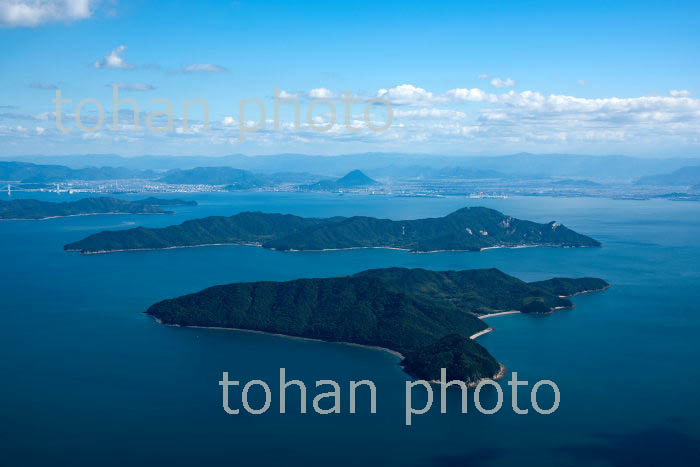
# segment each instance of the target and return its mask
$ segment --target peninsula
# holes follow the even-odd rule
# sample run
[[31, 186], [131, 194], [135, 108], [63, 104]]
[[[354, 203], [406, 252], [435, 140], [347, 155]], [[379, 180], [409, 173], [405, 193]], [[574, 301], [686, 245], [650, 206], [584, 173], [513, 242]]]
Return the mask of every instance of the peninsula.
[[[551, 292], [557, 287], [550, 281], [527, 283], [495, 269], [452, 271], [434, 271], [422, 269], [389, 268], [364, 271], [350, 276], [314, 279], [301, 279], [284, 282], [260, 282], [238, 283], [211, 287], [199, 292], [153, 304], [146, 312], [162, 323], [171, 325], [228, 328], [379, 347], [401, 354], [405, 370], [415, 376], [429, 380], [439, 379], [440, 368], [446, 368], [448, 378], [474, 383], [481, 379], [497, 377], [502, 372], [499, 364], [486, 349], [470, 337], [487, 329], [487, 325], [478, 316], [506, 310], [518, 310], [524, 312], [550, 312], [557, 309], [573, 307], [572, 301]], [[569, 293], [606, 289], [609, 285], [601, 279], [584, 278], [580, 279], [566, 279]]]
[[136, 201], [129, 201], [108, 197], [94, 197], [68, 202], [51, 202], [32, 199], [17, 199], [9, 201], [0, 201], [0, 219], [7, 220], [34, 220], [83, 215], [106, 214], [162, 214], [173, 212], [164, 210], [160, 206], [196, 205], [196, 201], [186, 201], [178, 199], [161, 199], [152, 197]]
[[187, 247], [220, 244], [252, 244], [279, 251], [326, 250], [361, 248], [386, 248], [403, 249], [414, 252], [429, 252], [455, 250], [476, 251], [489, 248], [539, 246], [566, 247], [600, 247], [600, 242], [553, 222], [542, 224], [507, 216], [495, 210], [482, 207], [465, 207], [443, 217], [400, 221], [362, 216], [322, 218], [306, 218], [288, 214], [274, 214], [258, 212], [244, 212], [229, 217], [215, 216], [187, 221], [181, 224], [162, 228], [138, 228], [114, 231], [104, 231], [65, 246], [64, 250], [85, 253], [103, 253], [117, 251]]

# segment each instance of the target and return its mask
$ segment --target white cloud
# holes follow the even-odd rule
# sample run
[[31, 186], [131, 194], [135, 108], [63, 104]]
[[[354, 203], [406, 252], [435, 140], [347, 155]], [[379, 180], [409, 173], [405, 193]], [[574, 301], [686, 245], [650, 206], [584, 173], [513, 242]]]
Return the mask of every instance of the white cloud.
[[295, 93], [291, 93], [284, 90], [280, 90], [282, 91], [279, 91], [278, 96], [280, 99], [294, 99], [298, 98], [298, 95]]
[[0, 26], [13, 27], [34, 27], [53, 22], [82, 20], [91, 17], [94, 10], [93, 6], [98, 2], [94, 0], [0, 0]]
[[206, 73], [219, 73], [228, 71], [227, 68], [218, 65], [212, 64], [193, 64], [184, 67], [183, 71], [187, 73], [195, 73], [199, 72]]
[[512, 87], [516, 85], [516, 83], [512, 78], [508, 78], [504, 80], [500, 79], [502, 78], [495, 77], [490, 82], [492, 86], [499, 88], [505, 88]]
[[308, 97], [312, 99], [331, 99], [337, 96], [330, 90], [326, 88], [316, 88], [308, 91]]
[[489, 94], [478, 88], [466, 89], [468, 88], [458, 88], [450, 90], [445, 94], [447, 98], [452, 101], [480, 102], [484, 101], [489, 99]]
[[387, 99], [390, 103], [397, 105], [423, 105], [435, 102], [441, 100], [438, 96], [422, 88], [414, 86], [410, 84], [403, 84], [387, 89], [380, 89], [377, 93], [377, 97], [383, 98]]
[[126, 46], [121, 45], [114, 49], [101, 60], [97, 60], [92, 64], [96, 68], [121, 69], [131, 69], [134, 67], [127, 63], [122, 56], [126, 49]]
[[148, 91], [153, 90], [156, 88], [148, 83], [136, 82], [117, 82], [113, 83], [109, 83], [105, 85], [108, 87], [113, 88], [113, 86], [117, 86], [120, 89], [127, 91]]
[[393, 113], [394, 117], [405, 118], [439, 119], [447, 119], [458, 120], [465, 119], [468, 115], [464, 112], [448, 109], [421, 108], [422, 109], [408, 110], [397, 109]]
[[685, 90], [672, 90], [670, 91], [670, 95], [674, 97], [689, 97], [692, 93], [688, 90], [683, 89]]

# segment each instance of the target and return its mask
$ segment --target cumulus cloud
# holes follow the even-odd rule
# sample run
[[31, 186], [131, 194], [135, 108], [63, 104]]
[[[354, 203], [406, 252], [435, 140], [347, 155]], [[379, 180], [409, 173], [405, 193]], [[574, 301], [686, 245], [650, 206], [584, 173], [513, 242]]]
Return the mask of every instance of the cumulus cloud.
[[[345, 127], [343, 115], [339, 114], [335, 125], [324, 133], [315, 132], [302, 115], [301, 130], [296, 129], [291, 117], [282, 120], [279, 131], [274, 131], [273, 122], [269, 118], [264, 129], [249, 135], [246, 142], [258, 148], [268, 147], [270, 152], [296, 144], [310, 145], [325, 144], [338, 148], [346, 144], [364, 144], [368, 150], [373, 145], [392, 145], [395, 150], [446, 149], [457, 151], [465, 147], [475, 150], [584, 151], [593, 148], [609, 150], [652, 147], [700, 145], [700, 101], [679, 90], [664, 96], [612, 97], [587, 98], [561, 94], [546, 94], [535, 91], [495, 90], [488, 91], [480, 88], [456, 88], [445, 91], [427, 89], [406, 83], [367, 95], [363, 99], [380, 96], [392, 102], [395, 119], [387, 131], [379, 133], [367, 131], [352, 132]], [[117, 132], [103, 131], [103, 139], [115, 142], [145, 140], [172, 145], [173, 150], [181, 150], [183, 144], [206, 148], [210, 145], [238, 144], [238, 115], [231, 114], [213, 120], [209, 131], [200, 131], [195, 122], [190, 125], [190, 131], [176, 131], [165, 136], [127, 131], [126, 127]], [[20, 141], [39, 137], [35, 125], [46, 119], [46, 132], [40, 136], [45, 140], [77, 137], [78, 133], [67, 136], [60, 135], [50, 127], [54, 116], [50, 114], [33, 116], [5, 113], [1, 117], [0, 131]], [[280, 97], [325, 97], [335, 93], [323, 87], [308, 91], [280, 92]], [[351, 115], [352, 128], [366, 128], [363, 115]], [[381, 127], [385, 120], [378, 115], [372, 125]], [[323, 125], [328, 121], [316, 115], [314, 125]], [[87, 114], [83, 118], [87, 124], [93, 115]], [[73, 117], [66, 116], [64, 120], [71, 125]], [[28, 133], [17, 128], [31, 128]], [[251, 126], [258, 122], [247, 122]]]
[[670, 91], [670, 95], [674, 97], [689, 97], [692, 93], [688, 90], [683, 89], [685, 90], [672, 90]]
[[186, 73], [219, 73], [229, 71], [225, 67], [213, 64], [193, 64], [184, 67], [183, 70]]
[[279, 91], [278, 96], [281, 99], [294, 99], [298, 98], [298, 94], [285, 91], [286, 90], [283, 90]]
[[330, 90], [326, 88], [316, 88], [308, 91], [308, 97], [312, 99], [331, 99], [337, 96]]
[[416, 109], [408, 110], [398, 109], [393, 112], [394, 117], [407, 118], [434, 119], [446, 119], [459, 120], [464, 119], [468, 116], [465, 112], [448, 109], [424, 108]]
[[93, 64], [94, 68], [117, 69], [131, 69], [134, 67], [127, 63], [122, 56], [126, 50], [126, 46], [121, 45], [114, 49], [101, 60], [96, 60]]
[[74, 21], [89, 18], [94, 11], [95, 0], [0, 0], [0, 26], [11, 27], [35, 27], [48, 23], [64, 21]]
[[115, 86], [120, 89], [127, 91], [148, 91], [153, 90], [156, 88], [148, 83], [136, 82], [116, 82], [112, 83], [109, 83], [105, 86], [112, 88]]
[[492, 86], [499, 88], [506, 88], [515, 86], [516, 82], [511, 78], [508, 78], [504, 80], [500, 79], [502, 78], [494, 77], [490, 82]]
[[448, 91], [445, 96], [452, 101], [477, 102], [481, 102], [486, 100], [489, 98], [489, 94], [478, 88], [474, 88], [470, 89], [466, 88], [457, 88]]
[[403, 84], [387, 89], [380, 89], [377, 93], [377, 97], [386, 99], [393, 104], [398, 105], [422, 105], [436, 102], [440, 100], [440, 97], [422, 88], [409, 84]]

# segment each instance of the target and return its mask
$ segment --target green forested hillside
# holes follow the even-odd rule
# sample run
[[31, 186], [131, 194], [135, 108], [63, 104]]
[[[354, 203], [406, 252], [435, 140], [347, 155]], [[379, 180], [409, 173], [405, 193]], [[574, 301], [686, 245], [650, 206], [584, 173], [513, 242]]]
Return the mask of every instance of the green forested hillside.
[[160, 199], [151, 197], [143, 200], [129, 201], [107, 197], [96, 197], [94, 198], [86, 198], [74, 201], [57, 203], [30, 199], [17, 199], [9, 201], [0, 201], [0, 219], [43, 219], [53, 217], [61, 217], [74, 215], [93, 214], [116, 213], [134, 214], [169, 213], [158, 206], [191, 205], [197, 202], [174, 199]]
[[258, 243], [264, 247], [283, 251], [296, 250], [315, 250], [372, 247], [389, 247], [421, 252], [444, 250], [478, 250], [490, 247], [507, 247], [541, 245], [565, 247], [595, 247], [601, 245], [597, 241], [554, 222], [543, 224], [513, 218], [491, 209], [479, 207], [462, 208], [444, 217], [399, 221], [361, 216], [320, 219], [256, 212], [247, 212], [228, 217], [213, 217], [191, 220], [179, 225], [154, 229], [139, 228], [121, 231], [102, 232], [65, 246], [66, 250], [77, 250], [85, 253], [106, 251], [229, 243]]
[[[435, 359], [435, 348], [428, 347], [446, 336], [456, 334], [464, 339], [486, 328], [486, 324], [474, 314], [505, 310], [527, 310], [527, 304], [536, 301], [546, 305], [546, 313], [559, 306], [572, 306], [570, 302], [495, 269], [460, 271], [432, 271], [421, 269], [389, 268], [365, 271], [351, 276], [319, 279], [302, 279], [285, 282], [263, 282], [237, 283], [212, 287], [197, 293], [162, 301], [151, 306], [146, 312], [164, 323], [187, 326], [207, 326], [244, 329], [331, 341], [380, 346], [412, 356], [408, 362], [415, 375], [432, 379], [433, 363], [421, 360], [426, 354]], [[447, 372], [450, 377], [469, 381], [494, 375], [499, 364], [476, 342], [452, 344], [460, 360]]]

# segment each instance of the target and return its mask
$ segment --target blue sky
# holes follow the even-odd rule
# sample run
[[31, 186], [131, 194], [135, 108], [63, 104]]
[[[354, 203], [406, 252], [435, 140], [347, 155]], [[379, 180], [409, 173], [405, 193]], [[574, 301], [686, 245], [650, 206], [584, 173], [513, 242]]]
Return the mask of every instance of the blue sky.
[[[0, 0], [0, 151], [3, 155], [101, 153], [136, 154], [266, 154], [288, 152], [332, 154], [371, 151], [422, 152], [440, 154], [499, 154], [524, 151], [659, 156], [698, 155], [700, 146], [700, 53], [700, 5], [696, 2], [614, 2], [614, 6], [593, 2], [341, 2], [171, 2], [66, 0], [60, 1]], [[118, 84], [121, 96], [139, 101], [142, 124], [150, 111], [163, 110], [162, 105], [148, 103], [154, 97], [173, 102], [173, 129], [164, 133], [132, 128], [130, 112], [121, 112], [117, 131], [112, 128], [112, 84]], [[75, 126], [74, 115], [77, 102], [88, 97], [100, 101], [106, 121], [100, 130], [86, 133]], [[268, 112], [262, 130], [240, 136], [239, 99], [260, 98]], [[336, 108], [336, 124], [327, 132], [315, 132], [305, 121], [313, 97], [326, 97]], [[394, 118], [385, 132], [372, 132], [363, 127], [365, 102], [378, 97], [389, 103]], [[281, 106], [279, 131], [274, 131], [272, 98], [275, 86], [300, 102], [301, 128], [295, 130], [291, 105]], [[189, 131], [181, 131], [182, 100], [202, 97], [209, 105], [210, 129], [204, 129], [201, 111], [191, 111]], [[62, 108], [69, 134], [56, 130], [54, 97], [57, 89], [71, 102]], [[339, 97], [347, 89], [361, 102], [351, 106], [351, 120], [361, 131], [349, 131], [344, 124], [344, 104]], [[319, 125], [329, 120], [327, 103], [316, 104], [312, 120]], [[375, 104], [370, 119], [380, 127], [387, 117], [385, 106]], [[253, 103], [245, 106], [249, 126], [261, 117]], [[84, 105], [83, 120], [95, 123], [94, 104]]]

